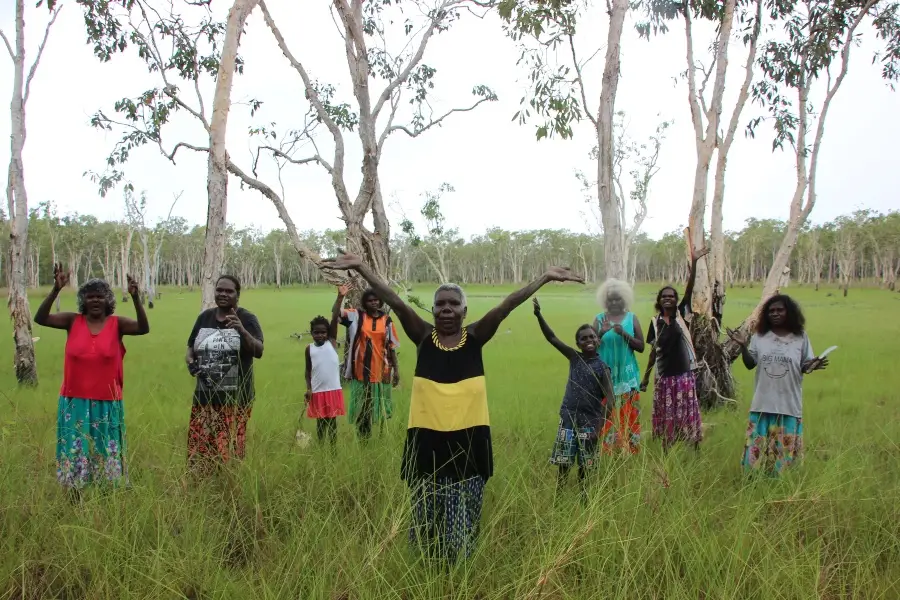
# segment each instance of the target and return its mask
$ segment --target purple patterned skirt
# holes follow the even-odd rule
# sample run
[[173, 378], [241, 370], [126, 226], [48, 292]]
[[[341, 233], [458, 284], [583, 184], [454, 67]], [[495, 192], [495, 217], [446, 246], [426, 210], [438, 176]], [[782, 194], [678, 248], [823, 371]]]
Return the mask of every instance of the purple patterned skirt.
[[655, 383], [652, 419], [652, 432], [654, 438], [662, 438], [665, 443], [670, 445], [677, 441], [684, 441], [698, 444], [702, 439], [702, 424], [696, 390], [695, 374], [691, 371], [677, 376], [659, 377]]

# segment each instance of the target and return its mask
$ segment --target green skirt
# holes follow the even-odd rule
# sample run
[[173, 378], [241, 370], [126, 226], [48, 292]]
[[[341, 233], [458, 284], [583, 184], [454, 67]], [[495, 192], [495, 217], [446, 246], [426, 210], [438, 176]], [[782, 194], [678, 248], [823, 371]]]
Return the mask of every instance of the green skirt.
[[392, 389], [390, 383], [365, 383], [361, 381], [350, 380], [350, 397], [348, 413], [350, 422], [356, 424], [362, 417], [371, 416], [370, 422], [374, 424], [381, 423], [392, 417], [393, 410], [391, 393]]
[[93, 482], [103, 482], [115, 485], [127, 482], [127, 472], [125, 464], [125, 438], [124, 407], [122, 401], [100, 401], [60, 396], [58, 406], [57, 439], [56, 459], [57, 465], [57, 480], [63, 487], [80, 489]]

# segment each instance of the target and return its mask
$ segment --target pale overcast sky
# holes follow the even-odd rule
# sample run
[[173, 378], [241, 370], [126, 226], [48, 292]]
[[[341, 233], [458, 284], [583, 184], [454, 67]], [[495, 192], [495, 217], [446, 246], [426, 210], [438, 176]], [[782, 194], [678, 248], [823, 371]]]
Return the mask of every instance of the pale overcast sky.
[[[446, 125], [412, 140], [398, 133], [387, 142], [380, 167], [385, 202], [397, 202], [409, 216], [417, 215], [421, 193], [448, 182], [457, 190], [445, 199], [444, 210], [449, 224], [472, 236], [493, 225], [513, 230], [547, 228], [586, 230], [584, 196], [573, 174], [577, 168], [589, 173], [597, 167], [586, 158], [592, 143], [590, 125], [578, 127], [574, 140], [535, 141], [533, 125], [521, 126], [511, 120], [525, 89], [524, 72], [516, 66], [518, 51], [493, 16], [481, 20], [467, 16], [432, 41], [424, 61], [437, 69], [434, 102], [438, 111], [469, 102], [472, 85], [489, 84], [501, 100], [446, 120]], [[103, 219], [119, 218], [123, 211], [120, 191], [102, 199], [83, 172], [102, 169], [117, 136], [90, 129], [88, 117], [100, 107], [111, 116], [116, 98], [135, 95], [158, 84], [132, 52], [101, 65], [86, 44], [82, 13], [75, 3], [65, 2], [32, 88], [27, 117], [28, 135], [24, 159], [30, 204], [53, 199], [62, 213], [92, 213]], [[884, 84], [867, 44], [855, 51], [851, 70], [829, 114], [819, 170], [818, 201], [812, 220], [822, 222], [861, 206], [883, 211], [900, 207], [897, 140], [900, 136], [900, 97]], [[646, 231], [655, 238], [686, 222], [692, 191], [695, 156], [685, 85], [674, 80], [684, 69], [684, 35], [680, 26], [649, 43], [638, 39], [629, 22], [623, 41], [622, 71], [616, 108], [628, 112], [631, 134], [644, 139], [662, 119], [674, 119], [660, 159], [661, 170], [653, 182]], [[284, 127], [298, 127], [306, 108], [299, 77], [288, 65], [257, 9], [249, 20], [240, 51], [246, 62], [245, 75], [235, 78], [234, 101], [257, 98], [266, 102], [254, 120], [245, 106], [234, 106], [229, 123], [228, 148], [234, 159], [249, 169], [251, 150], [246, 133], [249, 125], [276, 121]], [[771, 134], [764, 129], [755, 140], [744, 137], [743, 126], [758, 109], [749, 106], [729, 159], [725, 213], [725, 229], [739, 229], [747, 218], [786, 218], [794, 185], [792, 152], [771, 152]], [[314, 77], [336, 84], [341, 98], [353, 103], [342, 44], [324, 0], [272, 0], [268, 3], [292, 50]], [[154, 146], [133, 154], [125, 173], [138, 189], [147, 191], [152, 219], [165, 215], [174, 193], [185, 192], [174, 213], [194, 223], [206, 222], [206, 156], [182, 151], [175, 166], [161, 157]], [[328, 177], [320, 167], [288, 166], [285, 181], [288, 207], [299, 230], [343, 227]], [[280, 227], [280, 222], [270, 202], [251, 190], [243, 191], [234, 178], [230, 180], [228, 221], [238, 226]], [[181, 118], [164, 132], [168, 149], [181, 139], [206, 146], [203, 128], [189, 118]], [[605, 17], [603, 13], [580, 27], [582, 51], [606, 42]], [[30, 61], [40, 37], [45, 14], [27, 3]], [[743, 47], [732, 44], [728, 102], [743, 75]], [[354, 190], [359, 171], [356, 133], [348, 133], [348, 182]], [[588, 66], [589, 98], [597, 104], [603, 53]], [[10, 97], [12, 64], [4, 51], [0, 65], [0, 97]], [[13, 1], [0, 1], [0, 28], [13, 36]], [[8, 137], [9, 119], [0, 119], [0, 137]], [[224, 13], [231, 2], [215, 1], [217, 12]], [[396, 208], [389, 207], [395, 229], [400, 217]], [[260, 176], [271, 180], [272, 169], [263, 169]]]

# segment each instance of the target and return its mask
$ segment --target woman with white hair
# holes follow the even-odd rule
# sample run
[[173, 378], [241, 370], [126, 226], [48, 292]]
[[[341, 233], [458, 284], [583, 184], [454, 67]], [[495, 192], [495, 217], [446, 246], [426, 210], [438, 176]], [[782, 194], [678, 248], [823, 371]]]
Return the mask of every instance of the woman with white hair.
[[357, 256], [345, 253], [336, 258], [323, 261], [329, 268], [356, 271], [370, 284], [375, 294], [393, 309], [407, 336], [418, 348], [409, 409], [408, 429], [401, 464], [401, 476], [408, 484], [412, 497], [412, 523], [409, 540], [430, 556], [448, 564], [469, 556], [474, 548], [480, 521], [485, 484], [494, 470], [482, 348], [494, 336], [503, 320], [548, 282], [584, 281], [565, 268], [554, 267], [533, 282], [512, 294], [474, 323], [464, 326], [467, 310], [465, 293], [455, 284], [443, 284], [435, 293], [432, 307], [433, 323], [428, 323], [408, 305]]
[[626, 450], [633, 454], [638, 453], [640, 440], [640, 409], [639, 404], [641, 375], [634, 352], [644, 353], [645, 345], [644, 336], [637, 316], [630, 311], [634, 298], [633, 291], [627, 283], [614, 279], [608, 279], [598, 290], [597, 298], [605, 310], [596, 316], [594, 326], [600, 337], [599, 357], [610, 367], [613, 383], [615, 404], [601, 434], [604, 452], [611, 453], [617, 449]]

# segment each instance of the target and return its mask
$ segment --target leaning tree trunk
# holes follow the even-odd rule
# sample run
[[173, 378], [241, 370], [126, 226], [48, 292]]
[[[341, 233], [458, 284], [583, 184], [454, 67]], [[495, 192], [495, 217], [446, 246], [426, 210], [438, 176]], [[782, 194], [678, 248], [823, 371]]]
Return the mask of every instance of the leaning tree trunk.
[[625, 17], [629, 7], [628, 0], [614, 0], [610, 16], [605, 62], [597, 121], [598, 151], [598, 198], [604, 232], [604, 259], [606, 271], [605, 277], [625, 280], [627, 275], [626, 269], [623, 226], [614, 188], [613, 120], [615, 112], [615, 102], [620, 72], [620, 61], [621, 39]]
[[16, 54], [14, 58], [14, 75], [12, 99], [10, 104], [11, 122], [11, 152], [8, 173], [7, 195], [9, 215], [10, 241], [8, 266], [9, 278], [9, 290], [8, 305], [13, 326], [13, 336], [15, 347], [14, 362], [17, 381], [23, 385], [37, 385], [38, 379], [31, 324], [31, 316], [26, 289], [26, 259], [28, 235], [28, 208], [22, 154], [26, 137], [24, 75], [25, 44], [24, 39], [24, 0], [16, 0]]
[[224, 263], [226, 239], [228, 164], [226, 148], [226, 131], [231, 102], [230, 96], [236, 64], [237, 53], [245, 22], [260, 0], [236, 0], [229, 12], [226, 31], [216, 84], [209, 135], [208, 188], [208, 209], [201, 279], [202, 293], [202, 308], [209, 308], [215, 305], [214, 292], [215, 284]]

